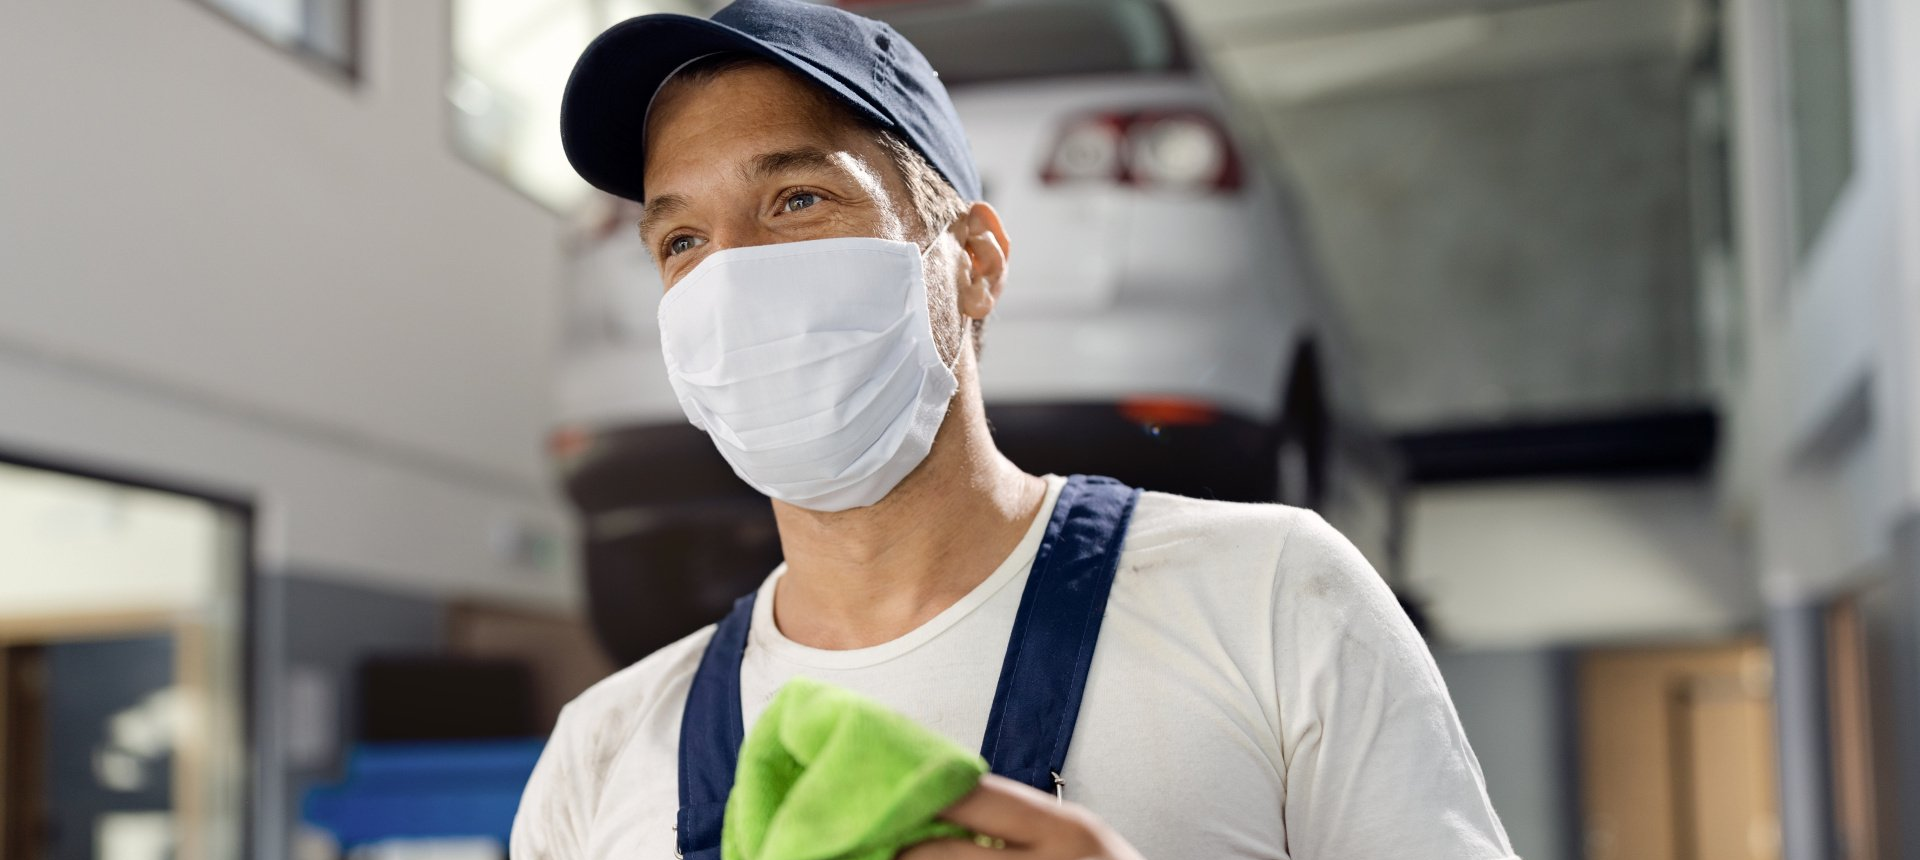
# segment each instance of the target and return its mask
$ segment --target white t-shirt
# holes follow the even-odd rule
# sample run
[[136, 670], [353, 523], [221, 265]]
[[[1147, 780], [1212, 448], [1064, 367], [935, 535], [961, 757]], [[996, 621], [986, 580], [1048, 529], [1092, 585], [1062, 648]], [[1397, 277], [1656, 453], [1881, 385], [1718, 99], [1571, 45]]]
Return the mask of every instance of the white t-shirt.
[[[1128, 531], [1063, 774], [1067, 798], [1090, 809], [1150, 860], [1262, 858], [1305, 860], [1496, 860], [1513, 856], [1435, 663], [1386, 586], [1349, 542], [1310, 511], [1282, 506], [1226, 503], [1144, 492]], [[710, 626], [609, 677], [568, 704], [526, 790], [511, 836], [515, 860], [620, 860], [674, 856], [679, 728], [690, 681], [714, 629]], [[934, 619], [892, 642], [847, 652], [813, 649], [784, 638], [771, 619], [777, 570], [759, 590], [741, 674], [744, 713], [749, 728], [785, 680], [801, 674], [865, 693], [968, 747], [978, 750], [1027, 575], [1064, 479], [1050, 475], [1048, 497], [1020, 544], [986, 580]]]

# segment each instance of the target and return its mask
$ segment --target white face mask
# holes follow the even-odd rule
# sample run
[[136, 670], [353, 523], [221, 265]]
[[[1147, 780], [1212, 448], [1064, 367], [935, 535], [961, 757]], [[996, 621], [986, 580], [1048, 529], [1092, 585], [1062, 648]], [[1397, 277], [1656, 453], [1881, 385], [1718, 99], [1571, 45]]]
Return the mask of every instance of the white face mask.
[[873, 238], [835, 238], [723, 250], [709, 255], [662, 298], [658, 313], [665, 364], [680, 405], [693, 424], [707, 431], [739, 477], [766, 495], [808, 509], [831, 512], [870, 505], [880, 500], [926, 457], [958, 384], [933, 343], [921, 254], [916, 244]]

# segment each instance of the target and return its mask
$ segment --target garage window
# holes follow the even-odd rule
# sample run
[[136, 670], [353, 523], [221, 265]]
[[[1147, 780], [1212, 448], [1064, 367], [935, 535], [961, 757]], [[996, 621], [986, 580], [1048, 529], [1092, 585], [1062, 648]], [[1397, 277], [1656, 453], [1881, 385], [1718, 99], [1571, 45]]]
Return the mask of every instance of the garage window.
[[1853, 102], [1848, 0], [1786, 0], [1786, 29], [1795, 189], [1795, 225], [1800, 251], [1804, 254], [1819, 236], [1853, 169]]
[[466, 158], [523, 193], [556, 210], [571, 211], [588, 198], [590, 188], [574, 174], [564, 156], [558, 132], [559, 106], [566, 79], [576, 58], [590, 40], [612, 24], [639, 15], [666, 12], [707, 16], [721, 4], [696, 0], [551, 0], [539, 3], [508, 3], [495, 0], [452, 0], [453, 70], [447, 93], [450, 104], [455, 148]]
[[198, 0], [204, 5], [265, 40], [303, 59], [350, 79], [357, 78], [359, 65], [358, 23], [361, 0]]

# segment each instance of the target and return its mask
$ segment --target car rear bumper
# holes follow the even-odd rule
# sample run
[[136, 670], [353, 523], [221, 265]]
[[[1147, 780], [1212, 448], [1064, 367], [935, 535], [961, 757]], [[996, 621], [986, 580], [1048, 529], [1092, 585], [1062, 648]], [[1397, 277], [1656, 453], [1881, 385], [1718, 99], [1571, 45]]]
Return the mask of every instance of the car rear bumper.
[[[631, 662], [721, 617], [736, 598], [757, 586], [781, 558], [779, 539], [768, 500], [738, 478], [702, 431], [684, 422], [614, 428], [596, 434], [585, 450], [562, 466], [566, 492], [581, 516], [590, 616], [606, 649], [619, 663]], [[1031, 472], [1104, 474], [1138, 487], [1199, 497], [1241, 501], [1270, 501], [1274, 488], [1273, 436], [1268, 426], [1208, 408], [1189, 409], [1176, 424], [1145, 425], [1112, 402], [990, 405], [988, 415], [997, 444], [1018, 465]]]
[[561, 467], [566, 493], [576, 510], [590, 518], [609, 511], [639, 508], [683, 511], [685, 516], [698, 517], [700, 509], [740, 500], [758, 501], [764, 508], [764, 498], [737, 477], [706, 433], [683, 420], [657, 423], [625, 425], [595, 431], [584, 453]]
[[1277, 419], [1290, 355], [1302, 336], [1294, 322], [1272, 314], [1197, 304], [1187, 308], [1141, 307], [1071, 315], [1028, 315], [1011, 306], [986, 324], [980, 367], [981, 390], [990, 404], [1110, 404], [1141, 396], [1184, 397], [1207, 403], [1251, 421], [1271, 422]]
[[1099, 403], [989, 405], [987, 414], [999, 449], [1028, 472], [1062, 474], [1103, 474], [1137, 487], [1197, 497], [1239, 501], [1267, 501], [1273, 498], [1275, 472], [1272, 428], [1230, 413], [1217, 413], [1206, 420], [1192, 423], [1150, 425], [1131, 418], [1118, 405]]
[[[1270, 426], [1230, 412], [1200, 408], [1176, 422], [1146, 423], [1118, 403], [1016, 403], [989, 405], [986, 410], [997, 446], [1014, 462], [1031, 473], [1102, 474], [1145, 488], [1203, 497], [1240, 500], [1271, 499], [1273, 431]], [[588, 519], [588, 534], [644, 528], [652, 524], [709, 522], [734, 516], [742, 504], [764, 513], [765, 499], [737, 477], [704, 432], [684, 422], [625, 427], [599, 432], [587, 452], [565, 469], [565, 488], [576, 509]], [[614, 512], [651, 511], [619, 517]]]

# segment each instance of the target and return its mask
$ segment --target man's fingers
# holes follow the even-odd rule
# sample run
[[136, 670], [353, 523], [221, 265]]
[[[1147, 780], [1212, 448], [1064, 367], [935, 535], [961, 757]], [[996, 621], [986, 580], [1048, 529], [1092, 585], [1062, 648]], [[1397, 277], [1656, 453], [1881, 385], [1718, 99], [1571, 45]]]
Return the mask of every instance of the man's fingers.
[[1032, 845], [1055, 833], [1062, 818], [1068, 814], [1055, 797], [998, 775], [987, 774], [973, 791], [941, 813], [940, 817], [976, 832], [1004, 840], [1011, 845]]
[[1012, 855], [1005, 851], [979, 845], [971, 840], [956, 838], [941, 838], [920, 843], [897, 855], [895, 860], [1011, 860]]
[[1059, 803], [1055, 797], [1002, 777], [987, 775], [973, 791], [940, 814], [943, 819], [1004, 843], [1002, 847], [988, 847], [963, 839], [937, 840], [898, 855], [909, 860], [1018, 860], [1022, 858], [1105, 858], [1109, 860], [1142, 860], [1118, 835], [1078, 806]]
[[[1029, 787], [996, 775], [987, 774], [975, 789], [941, 813], [940, 818], [983, 835], [980, 841], [958, 838], [937, 839], [922, 843], [898, 855], [898, 860], [1013, 860], [1031, 855], [1021, 849], [1041, 840], [1047, 829], [1047, 816], [1059, 816], [1061, 811], [1055, 799]], [[980, 843], [994, 840], [1001, 842], [1000, 847]]]

